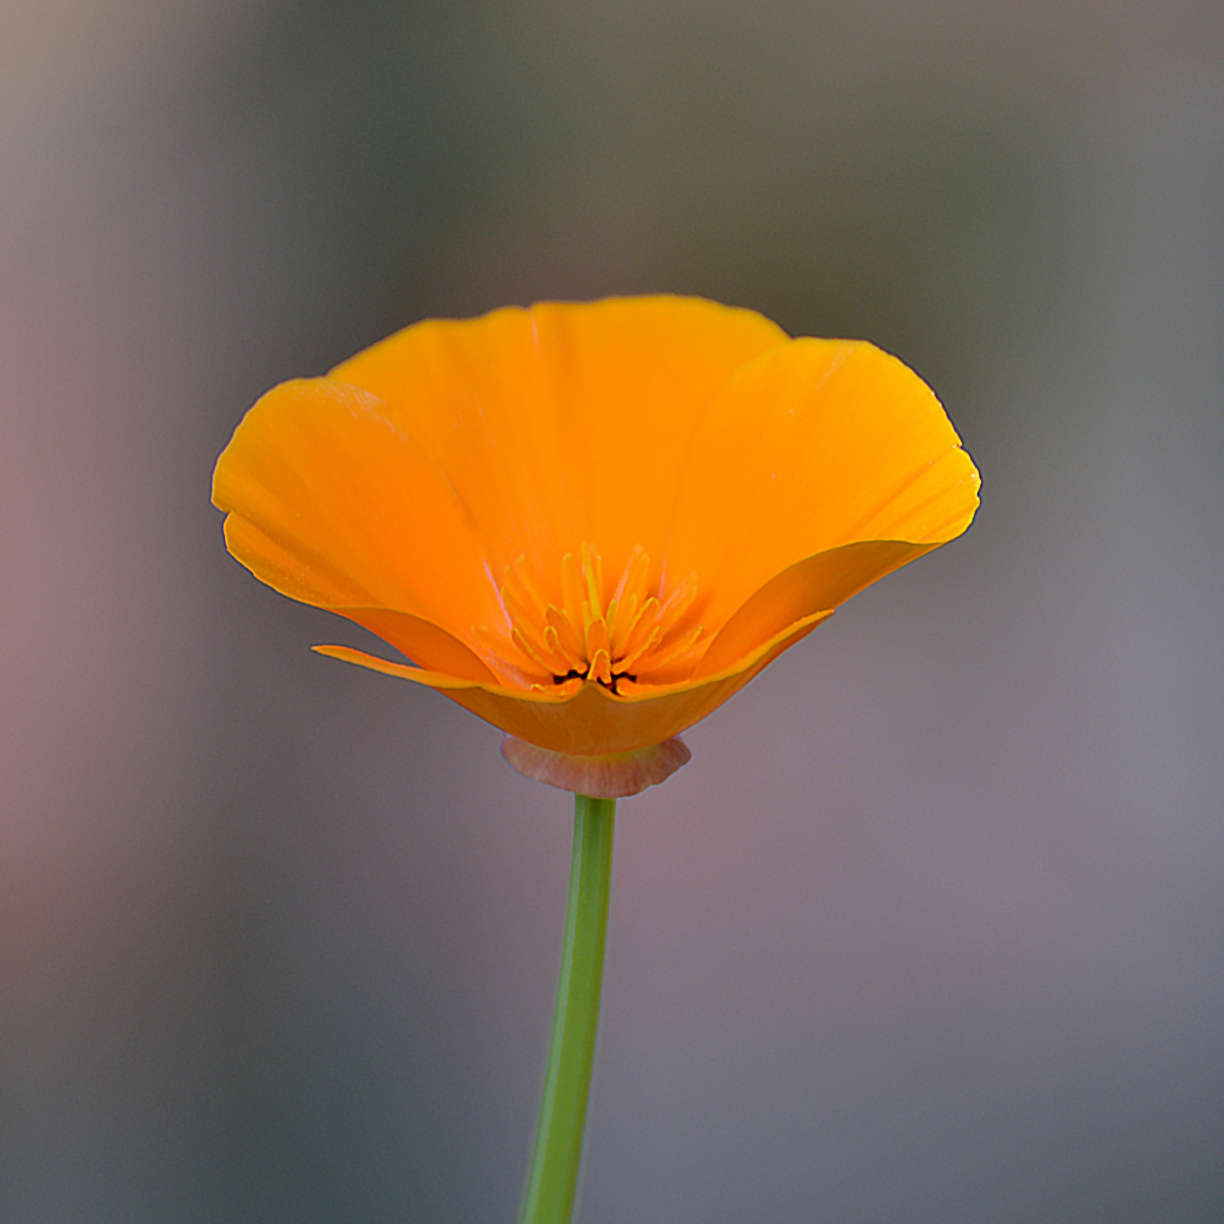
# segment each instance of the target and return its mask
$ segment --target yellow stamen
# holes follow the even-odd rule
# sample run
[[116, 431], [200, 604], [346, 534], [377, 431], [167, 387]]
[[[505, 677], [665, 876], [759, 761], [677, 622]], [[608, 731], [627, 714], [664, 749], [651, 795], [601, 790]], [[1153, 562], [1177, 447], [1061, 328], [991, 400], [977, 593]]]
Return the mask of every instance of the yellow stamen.
[[667, 645], [661, 647], [652, 653], [650, 660], [651, 671], [660, 671], [690, 653], [704, 631], [700, 625], [686, 634], [670, 639]]
[[593, 661], [596, 653], [601, 652], [606, 654], [610, 657], [610, 644], [607, 624], [601, 616], [592, 620], [587, 630], [586, 641], [587, 657]]
[[697, 591], [695, 575], [690, 574], [675, 589], [661, 607], [658, 614], [659, 622], [665, 633], [675, 626], [691, 606], [696, 597]]
[[610, 657], [606, 649], [598, 649], [593, 654], [588, 679], [594, 680], [607, 686], [611, 685], [613, 680]]
[[659, 606], [658, 600], [652, 597], [645, 600], [634, 619], [623, 645], [616, 651], [617, 655], [631, 655], [637, 658], [644, 644], [650, 637], [653, 630], [657, 627], [657, 613]]
[[568, 551], [560, 561], [560, 603], [548, 602], [538, 573], [533, 573], [522, 556], [508, 572], [500, 594], [510, 622], [509, 642], [502, 638], [505, 661], [530, 683], [540, 670], [552, 676], [552, 683], [532, 686], [559, 695], [575, 692], [585, 682], [597, 683], [622, 696], [641, 691], [643, 685], [669, 683], [690, 674], [704, 650], [702, 626], [683, 623], [698, 596], [695, 575], [686, 578], [661, 602], [658, 594], [647, 594], [651, 561], [640, 545], [632, 549], [612, 596], [605, 604], [602, 558], [595, 546], [584, 542], [576, 554]]
[[663, 636], [661, 628], [657, 625], [651, 625], [649, 629], [649, 634], [643, 634], [639, 644], [631, 646], [622, 657], [618, 659], [618, 667], [626, 673], [632, 673], [640, 659], [655, 648], [660, 642]]
[[558, 650], [570, 663], [572, 670], [580, 670], [585, 657], [583, 640], [570, 617], [562, 610], [550, 604], [545, 611], [545, 619], [548, 627], [552, 629], [558, 639]]
[[582, 544], [583, 570], [586, 582], [587, 597], [593, 618], [602, 614], [603, 607], [603, 587], [602, 558], [596, 549], [586, 543]]
[[636, 546], [626, 565], [609, 608], [608, 618], [614, 658], [624, 649], [644, 598], [649, 569], [649, 559], [640, 545]]

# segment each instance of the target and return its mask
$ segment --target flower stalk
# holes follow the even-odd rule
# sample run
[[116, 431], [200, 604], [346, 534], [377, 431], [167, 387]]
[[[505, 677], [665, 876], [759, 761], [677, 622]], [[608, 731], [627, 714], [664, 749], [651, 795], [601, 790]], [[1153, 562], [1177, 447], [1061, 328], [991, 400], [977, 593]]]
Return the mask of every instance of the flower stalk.
[[575, 796], [574, 838], [569, 895], [557, 998], [541, 1109], [520, 1224], [570, 1224], [576, 1197], [596, 1049], [609, 910], [616, 799], [597, 799], [580, 794]]

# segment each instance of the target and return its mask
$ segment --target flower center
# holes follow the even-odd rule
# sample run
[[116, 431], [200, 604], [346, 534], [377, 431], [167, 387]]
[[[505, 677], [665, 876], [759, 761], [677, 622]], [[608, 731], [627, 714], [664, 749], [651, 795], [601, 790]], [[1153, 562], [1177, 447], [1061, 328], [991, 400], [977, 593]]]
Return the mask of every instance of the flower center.
[[640, 545], [633, 550], [613, 594], [605, 602], [602, 560], [596, 547], [584, 544], [579, 557], [567, 552], [560, 564], [561, 604], [547, 601], [540, 593], [523, 557], [506, 574], [501, 596], [511, 623], [511, 639], [528, 664], [521, 669], [543, 681], [534, 687], [568, 686], [575, 691], [586, 679], [599, 683], [617, 695], [629, 695], [640, 682], [665, 683], [687, 676], [697, 661], [703, 628], [680, 624], [698, 594], [694, 574], [683, 580], [665, 599], [647, 589], [650, 561]]

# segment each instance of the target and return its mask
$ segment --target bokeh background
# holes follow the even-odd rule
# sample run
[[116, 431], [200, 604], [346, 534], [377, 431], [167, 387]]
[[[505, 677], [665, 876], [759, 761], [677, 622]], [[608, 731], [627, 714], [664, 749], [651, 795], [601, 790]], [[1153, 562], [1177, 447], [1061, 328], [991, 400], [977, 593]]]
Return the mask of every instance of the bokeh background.
[[695, 761], [665, 786], [622, 804], [601, 1057], [584, 1186], [583, 1224], [1214, 1222], [1224, 1218], [1224, 21], [1218, 0], [879, 0], [873, 3], [279, 3], [268, 0], [3, 0], [0, 48], [2, 666], [0, 731], [0, 1217], [7, 1224], [487, 1224], [514, 1219], [537, 1105], [563, 912], [571, 824], [566, 796], [517, 778], [498, 757], [499, 734], [434, 694], [312, 655], [307, 647], [360, 632], [266, 590], [226, 556], [208, 494], [212, 464], [246, 406], [281, 378], [314, 373], [414, 319], [541, 299], [664, 289], [760, 308], [793, 332], [866, 337], [903, 356], [937, 389], [985, 475], [983, 511], [967, 537], [867, 591], [688, 737]]

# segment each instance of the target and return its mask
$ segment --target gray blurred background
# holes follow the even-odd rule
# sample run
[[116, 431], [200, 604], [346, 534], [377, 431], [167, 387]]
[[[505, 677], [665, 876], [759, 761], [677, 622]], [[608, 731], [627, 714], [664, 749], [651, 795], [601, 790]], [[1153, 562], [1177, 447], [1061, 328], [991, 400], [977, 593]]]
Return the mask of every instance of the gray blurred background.
[[937, 389], [985, 475], [983, 511], [967, 537], [869, 590], [687, 737], [695, 760], [665, 786], [622, 805], [599, 1077], [585, 1174], [583, 1224], [1216, 1222], [1224, 1217], [1224, 13], [1217, 2], [549, 3], [240, 3], [236, 0], [5, 0], [0, 10], [2, 681], [0, 700], [0, 1218], [7, 1224], [493, 1224], [514, 1219], [537, 1106], [564, 906], [571, 822], [566, 796], [517, 778], [499, 759], [499, 734], [435, 694], [312, 655], [307, 646], [361, 632], [273, 594], [227, 557], [208, 495], [212, 464], [246, 407], [277, 380], [315, 373], [414, 319], [534, 300], [656, 290], [697, 293], [763, 310], [795, 333], [866, 337], [901, 355]]

